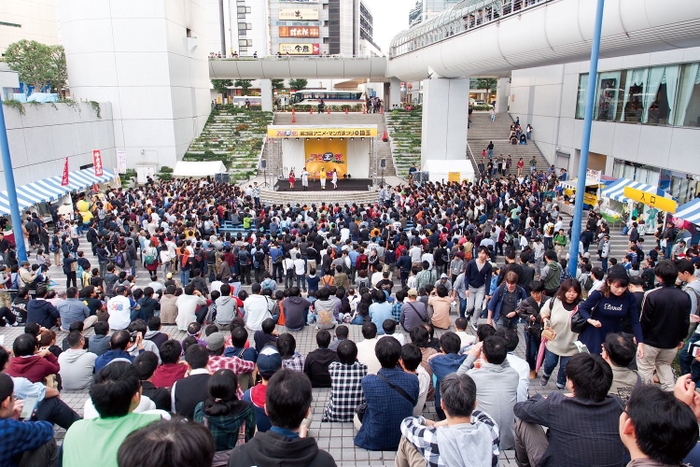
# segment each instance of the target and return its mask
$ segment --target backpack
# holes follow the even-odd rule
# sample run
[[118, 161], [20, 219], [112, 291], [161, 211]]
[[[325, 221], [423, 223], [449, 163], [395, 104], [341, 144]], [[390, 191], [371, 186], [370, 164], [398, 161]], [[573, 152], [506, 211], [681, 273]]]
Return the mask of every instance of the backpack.
[[255, 253], [254, 257], [256, 265], [256, 267], [258, 267], [262, 265], [264, 261], [265, 255], [264, 251], [258, 249]]
[[[154, 263], [156, 259], [155, 252], [154, 254], [154, 249], [151, 247], [146, 253], [144, 257], [144, 264], [146, 265], [150, 265]], [[123, 257], [122, 260], [123, 262]]]
[[280, 253], [279, 253], [275, 259], [274, 264], [282, 264], [284, 260], [284, 254]]
[[[117, 267], [122, 268], [124, 267], [125, 263], [124, 257], [123, 253], [120, 253], [115, 256], [115, 263]], [[147, 263], [147, 264], [151, 264], [152, 262], [151, 260], [151, 263]]]
[[449, 252], [445, 249], [441, 256], [441, 261], [442, 259], [443, 264], [449, 264]]

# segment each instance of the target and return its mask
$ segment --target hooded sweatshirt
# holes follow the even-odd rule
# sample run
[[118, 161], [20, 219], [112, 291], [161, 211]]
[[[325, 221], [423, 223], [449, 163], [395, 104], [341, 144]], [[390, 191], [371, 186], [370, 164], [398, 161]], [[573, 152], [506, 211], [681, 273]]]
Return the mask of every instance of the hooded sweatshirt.
[[52, 353], [48, 353], [46, 357], [42, 357], [35, 355], [11, 358], [10, 365], [7, 370], [7, 374], [12, 377], [22, 377], [27, 379], [33, 383], [41, 382], [47, 375], [60, 373], [60, 366], [58, 360]]
[[98, 356], [86, 350], [80, 349], [68, 349], [59, 355], [58, 360], [60, 367], [60, 373], [64, 390], [83, 390], [89, 387], [91, 383], [95, 367], [95, 361]]
[[311, 304], [307, 299], [299, 296], [290, 296], [283, 300], [284, 315], [286, 320], [286, 327], [293, 330], [302, 329], [306, 323], [306, 313]]
[[216, 301], [217, 312], [216, 321], [217, 324], [227, 325], [233, 320], [237, 313], [237, 307], [243, 305], [237, 297], [225, 296], [220, 296]]
[[41, 299], [33, 299], [28, 302], [26, 307], [27, 313], [27, 323], [36, 322], [41, 326], [49, 329], [55, 326], [60, 315], [59, 311], [48, 301]]
[[337, 465], [329, 453], [318, 448], [316, 441], [313, 437], [301, 438], [291, 438], [279, 433], [268, 431], [263, 433], [257, 433], [248, 443], [236, 447], [231, 453], [231, 458], [236, 460], [235, 465], [242, 467], [262, 466], [291, 467], [303, 466], [314, 467], [332, 467]]
[[185, 377], [185, 375], [188, 369], [187, 365], [178, 363], [166, 363], [158, 367], [151, 378], [151, 382], [157, 387], [172, 387], [175, 382]]

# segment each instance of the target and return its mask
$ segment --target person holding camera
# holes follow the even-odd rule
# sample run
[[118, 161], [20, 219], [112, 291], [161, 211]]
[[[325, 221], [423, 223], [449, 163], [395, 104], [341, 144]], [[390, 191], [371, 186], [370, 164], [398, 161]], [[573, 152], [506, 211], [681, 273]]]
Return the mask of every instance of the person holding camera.
[[135, 356], [130, 354], [126, 349], [136, 344], [138, 354], [144, 352], [142, 332], [130, 333], [124, 329], [116, 332], [110, 337], [110, 350], [99, 356], [95, 361], [95, 373], [98, 373], [102, 368], [115, 361], [126, 361], [130, 363], [134, 362]]

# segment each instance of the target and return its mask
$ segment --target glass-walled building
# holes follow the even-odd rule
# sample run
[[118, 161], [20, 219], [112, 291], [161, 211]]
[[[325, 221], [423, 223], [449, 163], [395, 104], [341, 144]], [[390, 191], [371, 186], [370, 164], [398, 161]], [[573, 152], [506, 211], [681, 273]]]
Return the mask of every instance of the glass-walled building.
[[[594, 120], [603, 121], [684, 127], [700, 127], [700, 63], [689, 63], [602, 72], [598, 74], [595, 84], [596, 88], [594, 112]], [[580, 77], [576, 115], [577, 119], [583, 119], [585, 108], [585, 97], [589, 83], [589, 75], [584, 73]]]

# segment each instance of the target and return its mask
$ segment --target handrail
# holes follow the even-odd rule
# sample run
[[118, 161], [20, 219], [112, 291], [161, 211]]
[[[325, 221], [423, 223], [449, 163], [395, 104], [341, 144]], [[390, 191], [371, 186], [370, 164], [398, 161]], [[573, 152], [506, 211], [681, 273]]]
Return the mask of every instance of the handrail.
[[389, 52], [389, 60], [419, 49], [424, 48], [454, 36], [462, 34], [512, 15], [519, 14], [524, 10], [540, 4], [545, 4], [554, 0], [464, 0], [449, 8], [431, 20], [396, 35], [392, 40]]

